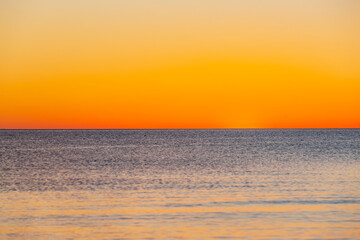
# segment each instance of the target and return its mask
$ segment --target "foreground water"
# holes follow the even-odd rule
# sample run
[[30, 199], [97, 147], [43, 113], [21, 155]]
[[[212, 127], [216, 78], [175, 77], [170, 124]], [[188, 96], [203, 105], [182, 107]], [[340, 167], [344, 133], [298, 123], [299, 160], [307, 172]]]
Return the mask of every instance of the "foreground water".
[[0, 131], [0, 239], [184, 239], [224, 238], [247, 239], [360, 239], [360, 130], [341, 130], [4, 130]]

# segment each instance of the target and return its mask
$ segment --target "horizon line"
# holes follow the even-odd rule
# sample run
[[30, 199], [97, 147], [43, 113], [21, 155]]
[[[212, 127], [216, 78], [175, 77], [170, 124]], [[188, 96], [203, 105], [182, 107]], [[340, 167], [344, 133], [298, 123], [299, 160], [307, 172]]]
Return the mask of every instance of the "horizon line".
[[360, 127], [346, 127], [340, 128], [342, 127], [326, 128], [314, 128], [308, 127], [310, 128], [304, 127], [306, 128], [0, 128], [0, 132], [2, 130], [318, 130], [316, 129], [320, 130], [345, 129], [360, 129]]

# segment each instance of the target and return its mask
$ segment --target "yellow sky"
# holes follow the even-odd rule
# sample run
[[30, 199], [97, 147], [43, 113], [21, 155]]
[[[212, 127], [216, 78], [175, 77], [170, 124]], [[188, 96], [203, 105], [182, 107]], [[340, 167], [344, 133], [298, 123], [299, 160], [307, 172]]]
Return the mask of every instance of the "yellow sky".
[[219, 128], [360, 127], [360, 2], [356, 0], [276, 0], [260, 1], [210, 0], [184, 1], [175, 0], [87, 1], [83, 0], [63, 1], [41, 0], [15, 1], [7, 0], [0, 2], [0, 128]]

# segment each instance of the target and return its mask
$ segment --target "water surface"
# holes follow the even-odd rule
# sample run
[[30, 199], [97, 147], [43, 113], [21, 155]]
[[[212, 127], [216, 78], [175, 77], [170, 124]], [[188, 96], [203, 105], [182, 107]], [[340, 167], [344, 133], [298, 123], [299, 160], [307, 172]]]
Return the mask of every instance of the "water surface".
[[0, 130], [0, 239], [207, 239], [360, 239], [360, 130], [355, 129], [322, 130]]

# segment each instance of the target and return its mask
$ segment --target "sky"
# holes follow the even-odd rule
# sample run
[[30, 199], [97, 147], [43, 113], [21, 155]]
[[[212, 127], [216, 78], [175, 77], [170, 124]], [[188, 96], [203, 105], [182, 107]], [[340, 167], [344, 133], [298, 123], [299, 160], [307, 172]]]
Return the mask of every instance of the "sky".
[[0, 129], [63, 128], [227, 128], [360, 128], [360, 1], [354, 0], [139, 0], [124, 1], [106, 0], [99, 1], [89, 0], [56, 1], [52, 0], [2, 0], [0, 4]]

